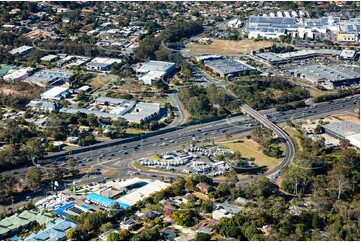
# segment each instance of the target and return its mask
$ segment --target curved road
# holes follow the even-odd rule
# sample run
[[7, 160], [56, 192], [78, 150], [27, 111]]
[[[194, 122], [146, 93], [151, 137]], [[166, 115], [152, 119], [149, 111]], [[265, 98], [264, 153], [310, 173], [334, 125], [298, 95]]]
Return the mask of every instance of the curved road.
[[284, 157], [281, 163], [272, 170], [268, 171], [263, 175], [266, 175], [270, 180], [275, 181], [281, 169], [289, 165], [292, 161], [294, 157], [296, 150], [295, 151], [295, 146], [292, 140], [285, 131], [284, 131], [278, 126], [269, 120], [264, 116], [258, 112], [247, 105], [242, 103], [240, 103], [240, 105], [243, 111], [247, 113], [266, 127], [272, 130], [278, 137], [282, 139], [283, 144], [284, 148]]

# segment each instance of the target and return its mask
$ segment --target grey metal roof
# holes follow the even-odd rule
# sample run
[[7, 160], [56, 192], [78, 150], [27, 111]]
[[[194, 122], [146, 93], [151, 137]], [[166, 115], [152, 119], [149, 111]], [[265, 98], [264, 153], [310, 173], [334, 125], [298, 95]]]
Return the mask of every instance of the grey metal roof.
[[339, 122], [331, 123], [329, 124], [324, 126], [325, 129], [330, 131], [340, 136], [345, 137], [356, 134], [359, 134], [360, 132], [360, 126], [357, 125], [348, 121], [343, 121]]
[[255, 55], [270, 62], [287, 61], [287, 59], [280, 57], [275, 53], [271, 52], [266, 52], [262, 53], [258, 53]]
[[210, 60], [205, 60], [204, 63], [205, 65], [222, 73], [225, 74], [225, 75], [243, 71], [255, 70], [253, 69], [256, 69], [248, 65], [242, 63], [236, 60], [232, 59], [214, 59]]
[[310, 79], [314, 81], [323, 80], [327, 80], [333, 82], [341, 81], [346, 80], [358, 78], [360, 77], [360, 69], [359, 67], [340, 65], [334, 65], [326, 66], [318, 64], [314, 64], [316, 65], [309, 65], [291, 69], [287, 70], [287, 72], [294, 72], [296, 76], [297, 72], [306, 76], [306, 78]]
[[142, 65], [142, 66], [137, 69], [137, 72], [142, 73], [146, 73], [150, 71], [163, 71], [167, 73], [172, 69], [175, 68], [175, 63], [170, 62], [156, 61], [151, 60], [143, 64]]
[[294, 18], [280, 17], [272, 17], [254, 16], [250, 16], [249, 19], [249, 23], [251, 24], [255, 24], [259, 25], [260, 24], [279, 25], [289, 25], [291, 26], [296, 24], [296, 22]]

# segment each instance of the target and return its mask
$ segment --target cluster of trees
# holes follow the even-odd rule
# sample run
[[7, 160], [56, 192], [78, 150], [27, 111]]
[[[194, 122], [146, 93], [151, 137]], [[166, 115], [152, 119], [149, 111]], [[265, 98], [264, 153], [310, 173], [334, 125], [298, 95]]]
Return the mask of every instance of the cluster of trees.
[[175, 42], [179, 41], [183, 38], [187, 38], [191, 36], [199, 33], [203, 30], [202, 23], [198, 21], [187, 21], [183, 19], [179, 19], [169, 24], [157, 37], [149, 35], [139, 43], [139, 47], [134, 51], [134, 56], [136, 60], [140, 60], [155, 59], [157, 58], [156, 52], [160, 49], [161, 43], [166, 44], [171, 42]]
[[16, 177], [9, 174], [0, 174], [0, 185], [1, 183], [0, 190], [0, 203], [2, 203], [10, 200], [10, 198], [14, 192], [15, 189], [19, 181]]
[[316, 102], [322, 102], [331, 100], [345, 97], [350, 96], [357, 94], [359, 94], [360, 90], [359, 88], [353, 88], [351, 89], [342, 89], [337, 91], [337, 93], [333, 94], [327, 94], [315, 97], [314, 100]]
[[252, 138], [258, 143], [260, 144], [261, 148], [265, 155], [272, 157], [280, 158], [283, 153], [283, 152], [277, 144], [279, 144], [279, 139], [273, 137], [273, 133], [272, 130], [262, 126], [258, 126], [253, 129], [251, 133]]
[[31, 188], [36, 189], [41, 187], [45, 181], [60, 181], [65, 177], [63, 176], [68, 175], [75, 176], [79, 174], [78, 163], [74, 158], [70, 158], [67, 162], [67, 167], [61, 167], [55, 164], [51, 165], [45, 172], [39, 167], [35, 166], [29, 167], [26, 173], [26, 181], [29, 185]]
[[24, 127], [16, 121], [12, 120], [7, 123], [5, 127], [1, 129], [0, 136], [0, 141], [9, 145], [4, 145], [2, 150], [0, 150], [0, 155], [2, 158], [0, 161], [0, 168], [4, 170], [13, 169], [22, 165], [29, 162], [31, 156], [43, 157], [46, 153], [44, 147], [39, 139], [39, 132], [33, 127]]
[[[285, 79], [278, 77], [262, 77], [258, 76], [256, 77], [243, 77], [239, 80], [234, 82], [234, 85], [230, 85], [229, 88], [238, 98], [245, 102], [252, 107], [256, 109], [265, 109], [273, 107], [277, 105], [290, 103], [290, 102], [302, 100], [309, 97], [309, 92], [301, 87], [295, 85], [291, 83]], [[281, 94], [276, 95], [275, 92], [279, 93], [281, 90]]]
[[180, 89], [178, 95], [180, 100], [189, 113], [192, 115], [192, 119], [197, 120], [212, 117], [225, 115], [226, 114], [238, 110], [239, 107], [236, 101], [229, 96], [220, 88], [213, 84], [205, 88], [200, 86], [196, 86], [184, 87]]
[[[114, 232], [115, 233], [110, 233], [107, 237], [107, 241], [128, 241], [130, 239], [131, 235], [131, 233], [130, 232], [125, 230], [121, 230], [116, 233]], [[101, 231], [102, 232], [103, 232], [101, 229], [102, 227], [100, 229]], [[105, 232], [106, 232], [105, 230], [104, 233]]]
[[0, 105], [16, 109], [20, 109], [21, 110], [25, 108], [25, 107], [30, 101], [31, 100], [35, 98], [40, 98], [40, 94], [42, 90], [41, 88], [32, 85], [24, 82], [10, 83], [3, 82], [1, 83], [0, 84], [0, 88], [8, 89], [14, 91], [14, 93], [12, 93], [6, 94], [0, 91]]
[[[26, 173], [24, 182], [28, 184], [30, 188], [35, 189], [39, 188], [47, 181], [60, 181], [67, 175], [75, 176], [79, 174], [78, 163], [74, 158], [70, 158], [67, 162], [67, 167], [60, 167], [54, 164], [48, 168], [45, 173], [40, 167], [33, 166], [29, 167]], [[8, 174], [0, 174], [0, 181], [2, 185], [0, 189], [0, 203], [7, 202], [14, 193], [18, 190], [18, 186], [21, 185], [20, 180], [15, 176]], [[9, 169], [10, 165], [12, 169], [20, 164], [12, 163], [8, 164], [3, 162], [2, 159], [1, 167], [5, 168], [2, 170]], [[30, 157], [26, 157], [26, 162], [29, 162]], [[35, 148], [33, 147], [25, 147], [28, 149]]]
[[109, 219], [107, 214], [101, 211], [97, 211], [93, 213], [86, 212], [78, 216], [70, 215], [67, 216], [67, 218], [72, 220], [80, 224], [80, 225], [67, 231], [66, 235], [67, 239], [72, 240], [84, 240], [84, 235], [86, 239], [87, 237], [92, 234], [96, 234], [100, 229], [104, 230], [108, 228], [109, 224], [106, 223]]
[[[286, 46], [288, 47], [280, 46], [275, 44], [274, 43], [270, 49], [269, 48], [270, 52], [277, 53], [281, 53], [290, 52], [294, 51], [294, 47], [292, 46]], [[260, 52], [264, 52], [263, 48], [262, 50], [261, 48]]]

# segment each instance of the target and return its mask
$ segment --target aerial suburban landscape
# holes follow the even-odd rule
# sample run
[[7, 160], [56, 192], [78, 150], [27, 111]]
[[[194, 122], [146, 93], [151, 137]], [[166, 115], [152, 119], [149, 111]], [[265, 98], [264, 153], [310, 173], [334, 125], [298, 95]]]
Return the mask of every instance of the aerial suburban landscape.
[[287, 241], [360, 241], [360, 1], [258, 1], [226, 2], [180, 1], [116, 2], [68, 1], [58, 2], [36, 1], [1, 1], [0, 13], [0, 241], [238, 241], [242, 240]]

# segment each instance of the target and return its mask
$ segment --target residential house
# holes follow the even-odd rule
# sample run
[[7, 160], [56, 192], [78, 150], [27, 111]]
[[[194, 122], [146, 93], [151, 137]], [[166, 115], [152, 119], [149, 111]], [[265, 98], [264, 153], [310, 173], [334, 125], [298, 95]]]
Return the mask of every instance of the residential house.
[[70, 220], [61, 218], [58, 218], [56, 221], [48, 223], [45, 229], [40, 231], [36, 233], [33, 233], [27, 238], [23, 241], [63, 241], [67, 239], [66, 236], [66, 232], [70, 229], [77, 227], [76, 223]]
[[133, 229], [133, 227], [137, 224], [135, 220], [131, 219], [129, 219], [121, 223], [120, 224], [120, 229], [125, 230], [129, 230]]
[[205, 194], [208, 194], [210, 192], [211, 188], [211, 186], [209, 184], [205, 183], [199, 183], [196, 185], [196, 189], [197, 187], [200, 191], [201, 192]]

